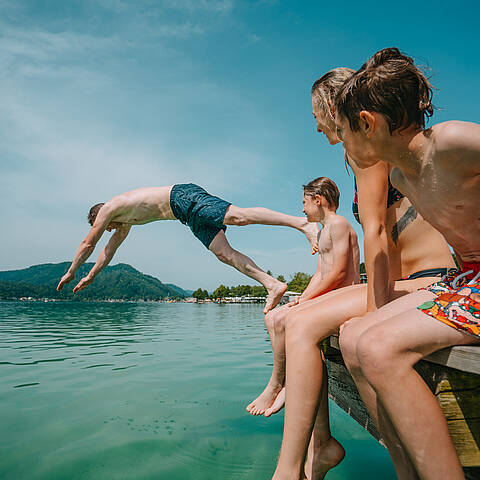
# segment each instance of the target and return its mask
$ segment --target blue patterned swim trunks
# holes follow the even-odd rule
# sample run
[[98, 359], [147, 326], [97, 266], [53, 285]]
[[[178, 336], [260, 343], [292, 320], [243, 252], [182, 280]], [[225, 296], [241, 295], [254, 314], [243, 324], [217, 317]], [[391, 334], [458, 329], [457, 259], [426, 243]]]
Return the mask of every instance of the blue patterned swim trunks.
[[192, 232], [205, 246], [208, 249], [212, 241], [220, 230], [226, 231], [226, 226], [223, 224], [227, 208], [231, 205], [231, 203], [210, 194], [201, 187], [194, 184], [177, 184], [172, 187], [170, 195], [170, 206], [175, 217], [184, 224], [188, 225]]

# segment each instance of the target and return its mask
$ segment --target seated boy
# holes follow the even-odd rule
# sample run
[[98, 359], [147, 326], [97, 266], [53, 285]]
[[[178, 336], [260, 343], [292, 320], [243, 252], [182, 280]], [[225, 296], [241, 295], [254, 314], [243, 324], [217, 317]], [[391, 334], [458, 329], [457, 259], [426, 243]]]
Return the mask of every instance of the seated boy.
[[177, 184], [172, 186], [140, 188], [117, 196], [107, 202], [95, 205], [90, 209], [88, 220], [92, 227], [85, 239], [81, 242], [71, 266], [59, 282], [56, 290], [61, 290], [65, 284], [73, 280], [77, 269], [88, 259], [105, 230], [115, 232], [99, 256], [97, 261], [88, 274], [80, 280], [72, 291], [77, 292], [93, 282], [95, 277], [111, 260], [117, 249], [127, 236], [132, 225], [140, 225], [159, 220], [178, 220], [189, 226], [195, 236], [223, 262], [228, 264], [262, 284], [268, 292], [264, 313], [277, 305], [287, 288], [286, 284], [275, 279], [263, 271], [249, 258], [231, 247], [226, 238], [225, 233], [226, 225], [240, 225], [259, 224], [288, 226], [299, 230], [307, 236], [314, 254], [317, 250], [317, 240], [318, 226], [301, 217], [295, 217], [259, 207], [249, 208], [239, 208], [222, 199], [209, 194], [202, 188], [194, 184]]
[[284, 385], [285, 375], [285, 319], [291, 308], [300, 308], [311, 300], [334, 289], [359, 283], [359, 250], [357, 240], [357, 236], [349, 222], [343, 217], [336, 214], [339, 203], [339, 191], [335, 183], [327, 177], [320, 177], [303, 186], [303, 211], [306, 215], [309, 222], [320, 222], [323, 228], [318, 235], [318, 246], [319, 252], [317, 268], [304, 292], [291, 303], [270, 311], [265, 315], [265, 322], [271, 339], [274, 352], [274, 363], [271, 377], [262, 394], [245, 408], [253, 415], [259, 415], [263, 414], [267, 417], [277, 412], [283, 407], [285, 399]]

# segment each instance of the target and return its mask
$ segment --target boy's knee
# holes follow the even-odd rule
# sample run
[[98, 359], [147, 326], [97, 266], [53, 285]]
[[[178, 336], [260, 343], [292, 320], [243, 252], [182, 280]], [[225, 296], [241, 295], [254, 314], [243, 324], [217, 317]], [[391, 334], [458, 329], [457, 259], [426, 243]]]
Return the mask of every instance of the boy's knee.
[[276, 328], [275, 327], [275, 310], [270, 310], [265, 316], [265, 324], [268, 330]]
[[274, 324], [275, 332], [278, 333], [283, 333], [285, 330], [287, 312], [280, 312], [280, 310], [276, 316], [275, 314], [274, 320]]

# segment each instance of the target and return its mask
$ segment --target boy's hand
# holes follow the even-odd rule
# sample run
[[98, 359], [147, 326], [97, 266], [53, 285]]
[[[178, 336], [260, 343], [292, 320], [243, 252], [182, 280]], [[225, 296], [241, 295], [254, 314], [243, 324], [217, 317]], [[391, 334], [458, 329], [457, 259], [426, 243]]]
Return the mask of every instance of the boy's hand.
[[301, 300], [300, 301], [300, 296], [296, 296], [293, 301], [292, 301], [287, 304], [288, 307], [292, 307], [297, 305], [299, 304]]
[[72, 291], [75, 293], [83, 289], [87, 286], [92, 283], [94, 279], [87, 276], [83, 278], [82, 278]]
[[57, 291], [58, 291], [62, 290], [63, 286], [73, 280], [75, 276], [74, 274], [68, 272], [64, 274], [64, 275], [61, 279], [57, 287]]

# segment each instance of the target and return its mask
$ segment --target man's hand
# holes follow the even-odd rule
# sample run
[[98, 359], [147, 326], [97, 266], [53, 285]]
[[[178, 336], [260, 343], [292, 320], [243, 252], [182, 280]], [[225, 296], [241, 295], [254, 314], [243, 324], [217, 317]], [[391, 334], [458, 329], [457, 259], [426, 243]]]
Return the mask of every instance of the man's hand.
[[58, 291], [62, 290], [63, 286], [68, 283], [70, 282], [74, 279], [75, 275], [71, 273], [67, 272], [61, 279], [57, 287], [57, 291]]
[[94, 278], [91, 278], [87, 276], [83, 278], [82, 278], [72, 291], [75, 293], [83, 289], [87, 286], [93, 282]]

